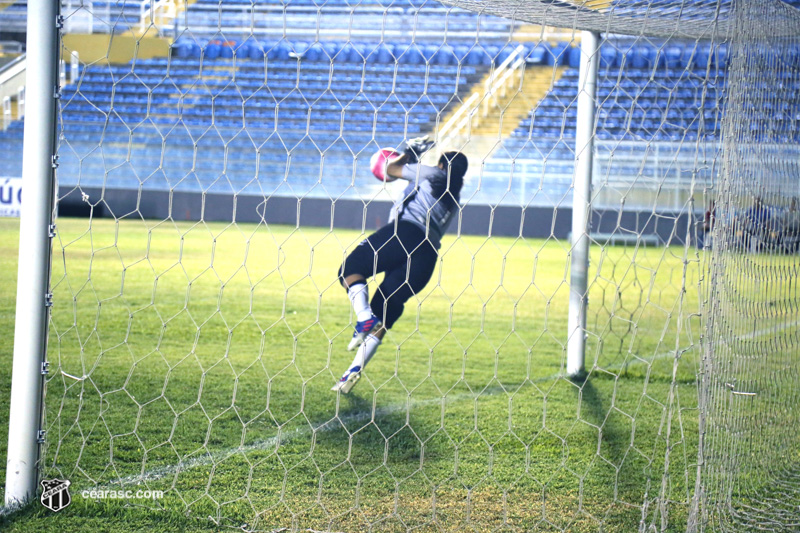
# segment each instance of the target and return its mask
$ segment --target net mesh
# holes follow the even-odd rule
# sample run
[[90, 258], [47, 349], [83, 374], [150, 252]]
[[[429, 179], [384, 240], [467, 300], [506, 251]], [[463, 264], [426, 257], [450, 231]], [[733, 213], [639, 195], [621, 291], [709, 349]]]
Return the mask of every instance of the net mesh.
[[[63, 58], [77, 58], [61, 96], [58, 155], [59, 217], [55, 245], [42, 476], [67, 477], [78, 490], [144, 489], [163, 492], [163, 498], [122, 503], [180, 512], [244, 530], [412, 531], [419, 530], [665, 531], [797, 528], [797, 275], [798, 68], [798, 13], [780, 2], [584, 2], [330, 2], [242, 3], [153, 1], [134, 17], [84, 4], [63, 11], [67, 25], [89, 19], [114, 35], [110, 45], [86, 48], [82, 36], [64, 35]], [[357, 320], [335, 274], [344, 257], [387, 219], [389, 204], [402, 196], [403, 186], [373, 180], [368, 163], [375, 150], [424, 134], [468, 155], [470, 163], [457, 216], [442, 243], [432, 280], [411, 298], [352, 393], [330, 392], [352, 356], [344, 351]], [[572, 236], [569, 223], [575, 185], [579, 45], [581, 29], [601, 30], [596, 108], [588, 279], [585, 377], [566, 376]]]
[[795, 442], [787, 430], [796, 423], [797, 339], [798, 328], [797, 291], [794, 278], [797, 268], [797, 144], [791, 118], [783, 113], [791, 108], [796, 119], [797, 55], [797, 21], [791, 26], [793, 39], [766, 35], [754, 20], [770, 12], [771, 6], [741, 5], [734, 18], [737, 38], [728, 77], [727, 115], [723, 123], [724, 148], [719, 180], [714, 233], [715, 247], [710, 256], [709, 311], [707, 315], [708, 337], [701, 388], [705, 430], [703, 434], [703, 493], [708, 514], [699, 516], [698, 524], [707, 519], [711, 529], [788, 531], [797, 528], [797, 467]]

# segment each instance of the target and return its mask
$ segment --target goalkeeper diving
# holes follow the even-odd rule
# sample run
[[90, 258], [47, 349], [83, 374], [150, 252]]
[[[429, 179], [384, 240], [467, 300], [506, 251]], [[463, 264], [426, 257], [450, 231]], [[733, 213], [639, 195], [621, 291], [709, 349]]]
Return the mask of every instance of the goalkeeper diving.
[[[346, 290], [356, 315], [355, 331], [347, 349], [357, 351], [353, 361], [332, 390], [348, 393], [358, 381], [365, 367], [376, 353], [386, 333], [403, 313], [405, 303], [427, 285], [435, 269], [442, 236], [459, 209], [460, 193], [469, 162], [463, 153], [452, 151], [441, 154], [437, 166], [422, 165], [418, 160], [435, 145], [424, 136], [404, 143], [400, 153], [390, 150], [380, 150], [372, 160], [373, 173], [380, 179], [389, 182], [401, 179], [409, 182], [402, 196], [392, 207], [388, 223], [367, 237], [345, 259], [338, 272], [339, 281]], [[370, 300], [366, 280], [383, 272], [384, 278]]]

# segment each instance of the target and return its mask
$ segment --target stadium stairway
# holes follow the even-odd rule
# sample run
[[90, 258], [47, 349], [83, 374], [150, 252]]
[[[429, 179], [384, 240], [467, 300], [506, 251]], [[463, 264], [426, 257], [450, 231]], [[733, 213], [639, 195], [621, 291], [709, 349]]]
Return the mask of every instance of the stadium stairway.
[[197, 0], [182, 0], [179, 2], [169, 2], [162, 4], [169, 7], [167, 10], [156, 11], [147, 21], [147, 15], [142, 19], [138, 25], [131, 25], [128, 34], [141, 38], [141, 37], [157, 35], [166, 30], [167, 31], [175, 27], [176, 21], [178, 21], [191, 6], [197, 2]]
[[[572, 48], [566, 42], [553, 45], [539, 43], [530, 48], [521, 48], [513, 53], [521, 52], [524, 63], [515, 70], [505, 68], [506, 64], [515, 65], [519, 59], [508, 59], [496, 69], [489, 70], [478, 83], [474, 84], [460, 106], [454, 106], [442, 122], [438, 132], [438, 141], [450, 145], [457, 145], [471, 157], [484, 160], [497, 156], [496, 152], [518, 127], [519, 125], [549, 92], [567, 70], [566, 60]], [[494, 77], [502, 87], [496, 87], [493, 91], [488, 88]], [[457, 117], [473, 116], [468, 127], [466, 120]]]
[[[499, 146], [501, 142], [509, 137], [519, 124], [548, 92], [552, 87], [562, 76], [567, 67], [563, 66], [539, 65], [527, 65], [519, 89], [512, 87], [503, 93], [490, 96], [488, 113], [472, 128], [470, 142], [465, 149], [468, 153], [473, 154], [485, 159], [491, 156], [493, 151]], [[485, 80], [481, 81], [481, 89]]]

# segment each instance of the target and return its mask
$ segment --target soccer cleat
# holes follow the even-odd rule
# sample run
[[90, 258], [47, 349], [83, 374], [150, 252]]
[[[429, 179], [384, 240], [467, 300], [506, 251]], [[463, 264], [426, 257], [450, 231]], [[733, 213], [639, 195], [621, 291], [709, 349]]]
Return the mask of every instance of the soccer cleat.
[[361, 376], [361, 366], [355, 366], [344, 373], [341, 379], [330, 389], [333, 391], [338, 391], [344, 394], [349, 393], [359, 380]]
[[355, 327], [355, 331], [351, 340], [348, 346], [348, 351], [352, 351], [361, 345], [369, 334], [379, 329], [382, 324], [378, 318], [373, 315], [370, 318], [364, 321], [358, 321]]

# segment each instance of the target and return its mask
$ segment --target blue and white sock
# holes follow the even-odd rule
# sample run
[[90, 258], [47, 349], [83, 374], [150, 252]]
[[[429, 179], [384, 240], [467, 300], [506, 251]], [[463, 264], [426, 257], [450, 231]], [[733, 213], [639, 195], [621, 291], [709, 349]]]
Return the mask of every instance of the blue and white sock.
[[359, 365], [362, 371], [366, 365], [367, 365], [374, 355], [382, 342], [379, 338], [371, 334], [366, 337], [364, 342], [359, 347], [353, 361], [349, 367], [352, 368]]
[[348, 296], [351, 302], [358, 321], [363, 321], [368, 320], [373, 315], [368, 300], [368, 289], [366, 284], [362, 282], [359, 282], [352, 285], [348, 288]]

